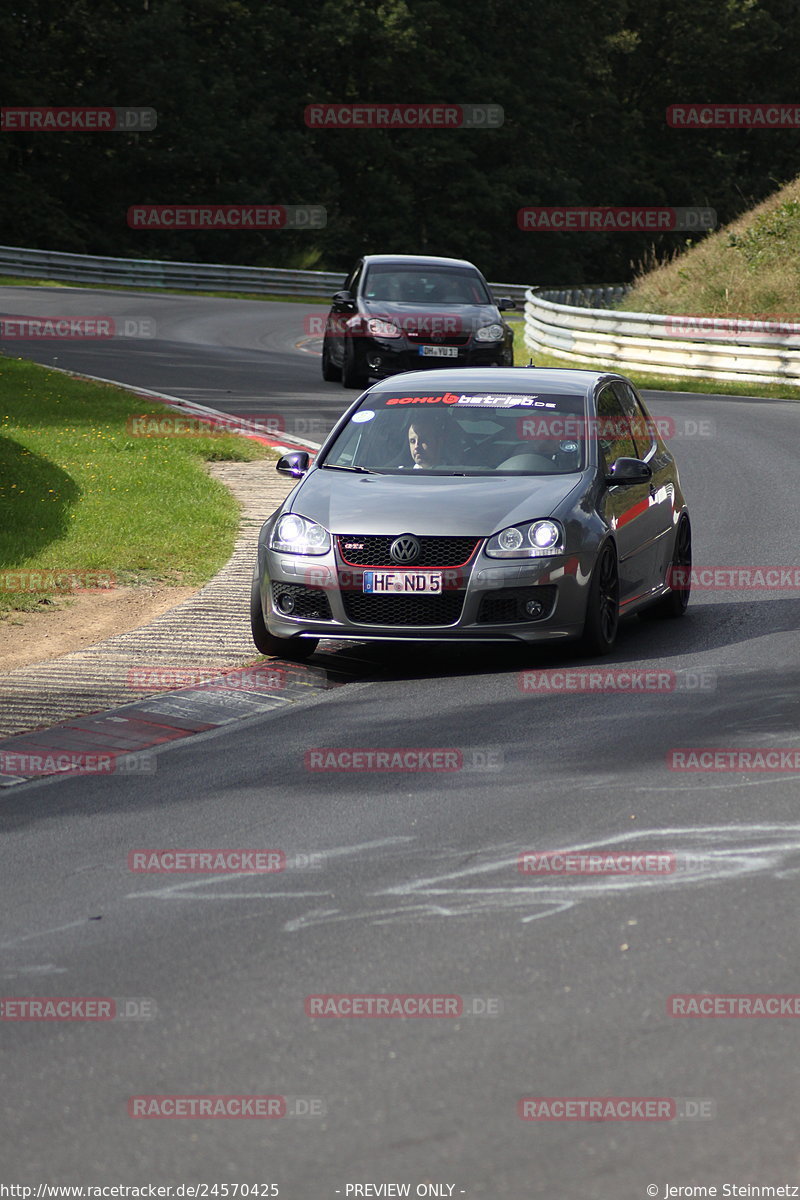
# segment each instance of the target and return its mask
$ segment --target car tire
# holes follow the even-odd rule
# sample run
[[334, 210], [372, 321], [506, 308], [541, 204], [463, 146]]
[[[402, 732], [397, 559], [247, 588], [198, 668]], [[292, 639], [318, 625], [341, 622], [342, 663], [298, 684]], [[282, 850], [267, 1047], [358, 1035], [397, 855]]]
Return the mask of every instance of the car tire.
[[686, 587], [672, 590], [653, 604], [642, 610], [639, 615], [643, 620], [658, 619], [672, 619], [683, 616], [687, 610], [691, 588], [692, 545], [691, 536], [691, 526], [688, 517], [684, 516], [680, 520], [676, 531], [672, 557], [668, 570], [667, 583], [671, 573], [676, 568], [686, 571], [689, 576]]
[[334, 364], [330, 354], [329, 340], [326, 334], [323, 341], [322, 354], [322, 376], [324, 381], [331, 382], [337, 382], [341, 381], [342, 375], [342, 369]]
[[590, 656], [597, 656], [609, 653], [613, 647], [616, 639], [619, 622], [619, 576], [616, 549], [612, 542], [608, 541], [601, 547], [590, 581], [584, 629], [579, 642], [581, 652]]
[[281, 638], [271, 634], [267, 628], [264, 618], [261, 602], [260, 581], [257, 567], [252, 578], [250, 610], [251, 630], [254, 643], [261, 654], [272, 657], [276, 657], [291, 661], [305, 661], [317, 648], [320, 639], [310, 638]]
[[361, 389], [366, 387], [367, 377], [358, 370], [355, 348], [351, 339], [347, 338], [344, 343], [343, 360], [341, 378], [344, 388]]

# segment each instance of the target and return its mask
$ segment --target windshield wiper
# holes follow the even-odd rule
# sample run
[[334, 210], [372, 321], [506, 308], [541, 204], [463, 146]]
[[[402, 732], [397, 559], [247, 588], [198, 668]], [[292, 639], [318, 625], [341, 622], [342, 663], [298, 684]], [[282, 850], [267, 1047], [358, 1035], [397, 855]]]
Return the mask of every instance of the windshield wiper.
[[323, 463], [320, 469], [329, 469], [341, 471], [346, 471], [360, 473], [380, 473], [360, 465], [339, 465]]

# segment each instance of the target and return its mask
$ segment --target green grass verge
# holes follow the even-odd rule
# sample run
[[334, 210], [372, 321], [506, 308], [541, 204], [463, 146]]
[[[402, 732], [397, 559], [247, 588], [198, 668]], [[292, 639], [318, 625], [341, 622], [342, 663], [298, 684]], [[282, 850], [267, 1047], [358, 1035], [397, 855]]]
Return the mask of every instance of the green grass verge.
[[[695, 377], [658, 376], [611, 366], [606, 368], [624, 374], [641, 390], [665, 391], [742, 396], [763, 398], [800, 400], [800, 389], [784, 383], [769, 384], [719, 380]], [[536, 366], [551, 368], [601, 369], [601, 364], [594, 368], [588, 363], [575, 362], [539, 351], [532, 351], [524, 342], [524, 320], [513, 317], [509, 322], [515, 330], [515, 366], [526, 366], [532, 357]]]
[[79, 281], [35, 279], [0, 276], [0, 286], [24, 286], [50, 288], [61, 288], [68, 287], [89, 290], [110, 291], [128, 293], [145, 293], [252, 300], [271, 302], [279, 302], [330, 305], [331, 296], [327, 294], [316, 296], [292, 296], [288, 295], [222, 291], [200, 291], [175, 288], [136, 286], [129, 287], [113, 284], [95, 284]]
[[161, 582], [172, 585], [197, 585], [209, 579], [229, 559], [239, 524], [239, 505], [227, 488], [207, 475], [205, 460], [250, 461], [275, 455], [266, 446], [236, 435], [176, 437], [132, 435], [125, 424], [130, 416], [148, 413], [163, 415], [171, 410], [135, 397], [118, 387], [75, 379], [24, 360], [0, 357], [0, 611], [34, 609], [64, 593], [57, 583], [30, 592], [20, 590], [14, 571], [102, 572], [114, 576], [118, 586]]

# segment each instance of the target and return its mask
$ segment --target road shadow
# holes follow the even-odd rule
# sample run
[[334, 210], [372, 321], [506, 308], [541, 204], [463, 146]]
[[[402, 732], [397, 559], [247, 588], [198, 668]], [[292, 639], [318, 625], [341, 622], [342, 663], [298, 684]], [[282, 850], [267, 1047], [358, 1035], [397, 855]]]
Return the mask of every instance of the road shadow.
[[350, 643], [338, 649], [335, 642], [323, 642], [309, 663], [356, 678], [390, 680], [406, 680], [506, 673], [532, 667], [609, 666], [635, 663], [640, 666], [680, 657], [704, 655], [755, 639], [800, 630], [800, 596], [774, 599], [697, 603], [681, 619], [643, 620], [635, 616], [623, 620], [613, 652], [604, 657], [587, 658], [575, 642], [534, 645], [495, 643], [397, 642], [375, 643]]

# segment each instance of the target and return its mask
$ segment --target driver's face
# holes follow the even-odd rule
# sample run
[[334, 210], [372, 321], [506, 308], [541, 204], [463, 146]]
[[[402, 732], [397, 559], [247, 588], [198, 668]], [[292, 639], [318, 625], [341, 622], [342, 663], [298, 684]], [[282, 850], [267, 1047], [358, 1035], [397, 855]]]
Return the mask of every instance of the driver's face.
[[436, 434], [430, 431], [426, 431], [424, 427], [419, 431], [412, 425], [409, 429], [408, 435], [410, 452], [415, 463], [420, 466], [433, 466], [437, 464], [440, 448], [440, 440]]

